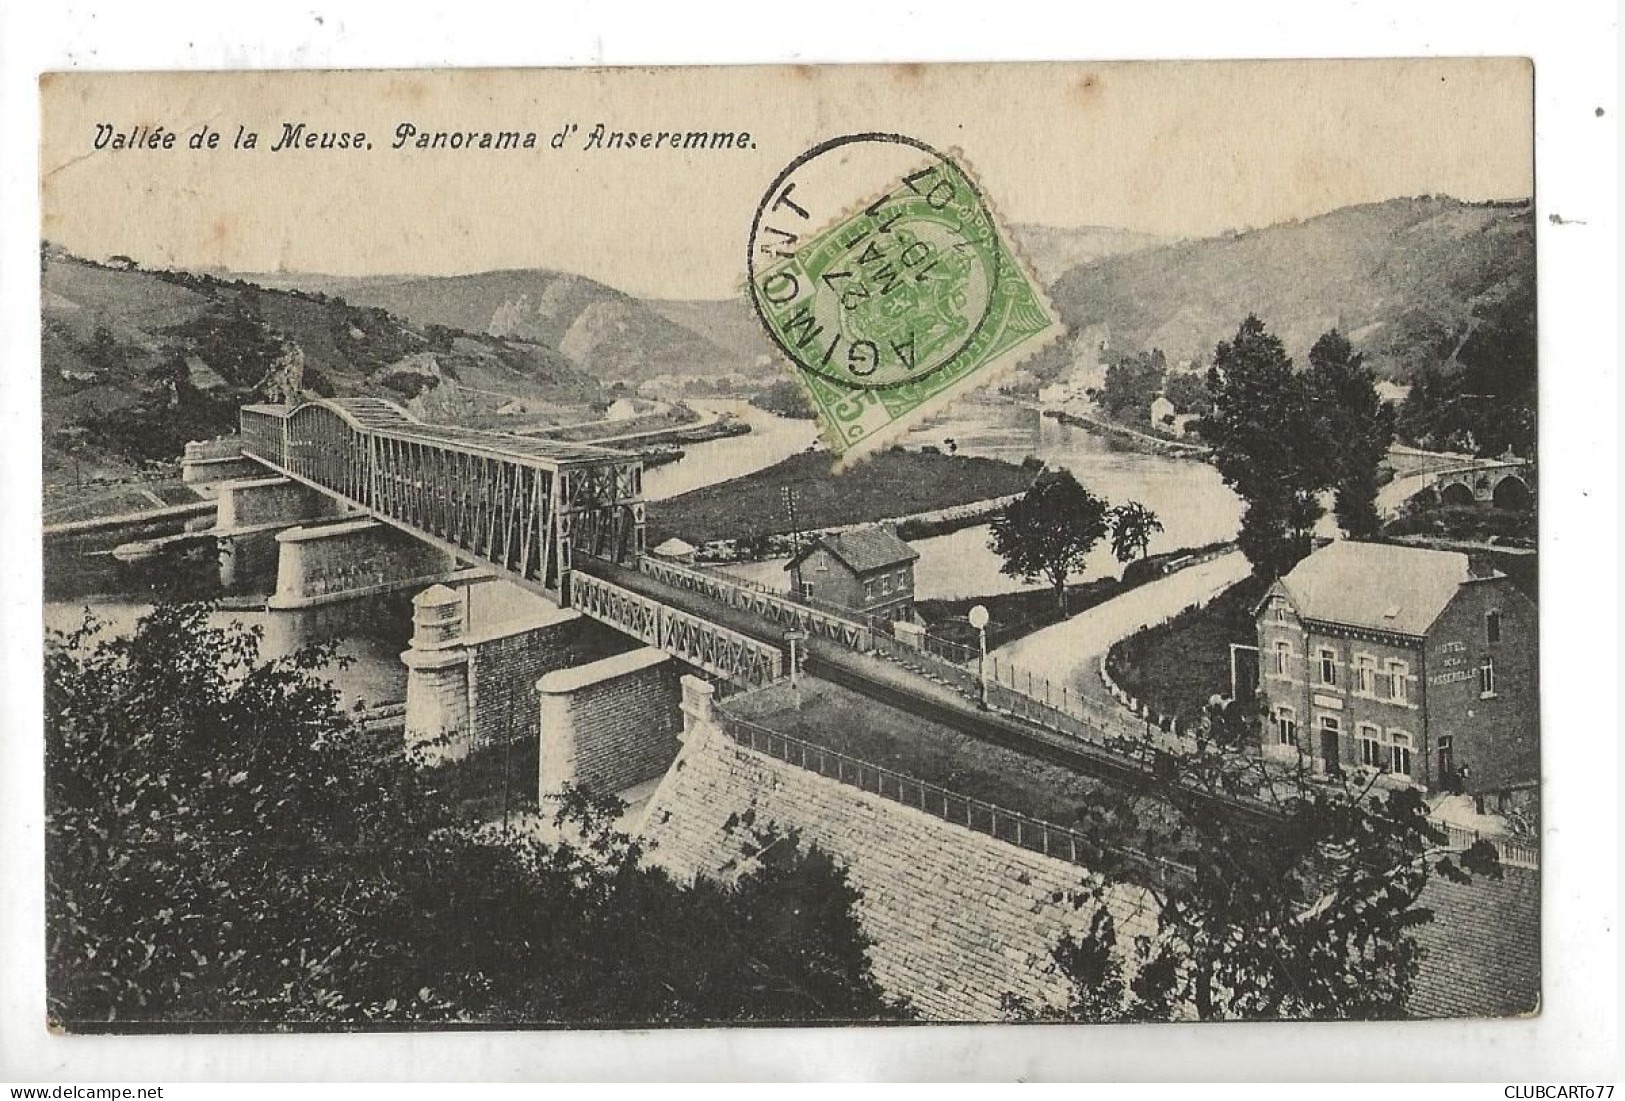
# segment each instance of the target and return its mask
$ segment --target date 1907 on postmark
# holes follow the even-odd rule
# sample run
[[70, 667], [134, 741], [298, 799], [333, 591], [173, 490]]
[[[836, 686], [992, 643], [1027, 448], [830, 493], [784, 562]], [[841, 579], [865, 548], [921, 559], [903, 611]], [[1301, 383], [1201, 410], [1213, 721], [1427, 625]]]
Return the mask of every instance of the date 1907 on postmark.
[[1036, 280], [1007, 243], [980, 188], [961, 164], [914, 139], [886, 133], [833, 138], [796, 159], [765, 193], [752, 226], [749, 258], [750, 296], [768, 335], [788, 360], [811, 402], [831, 450], [848, 460], [876, 448], [973, 387], [983, 386], [1058, 335], [1060, 327]]

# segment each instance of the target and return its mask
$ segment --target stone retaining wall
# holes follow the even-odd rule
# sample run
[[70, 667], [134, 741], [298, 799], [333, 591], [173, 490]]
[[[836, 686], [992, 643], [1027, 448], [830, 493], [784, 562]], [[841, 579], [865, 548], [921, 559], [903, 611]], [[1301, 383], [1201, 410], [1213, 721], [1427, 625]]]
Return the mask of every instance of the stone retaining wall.
[[[641, 831], [655, 845], [652, 858], [683, 879], [700, 874], [720, 879], [747, 867], [757, 830], [791, 831], [835, 857], [861, 895], [857, 916], [873, 943], [870, 952], [876, 978], [890, 995], [907, 997], [923, 1018], [944, 1021], [1003, 1020], [1006, 993], [1039, 1005], [1065, 1005], [1070, 987], [1052, 968], [1051, 950], [1063, 935], [1085, 930], [1097, 904], [1075, 907], [1068, 895], [1084, 886], [1090, 875], [1078, 866], [1017, 847], [746, 748], [731, 740], [711, 719], [708, 685], [685, 677], [685, 727], [682, 750], [646, 808]], [[1113, 887], [1104, 902], [1117, 920], [1120, 945], [1155, 929], [1155, 913], [1143, 891]]]

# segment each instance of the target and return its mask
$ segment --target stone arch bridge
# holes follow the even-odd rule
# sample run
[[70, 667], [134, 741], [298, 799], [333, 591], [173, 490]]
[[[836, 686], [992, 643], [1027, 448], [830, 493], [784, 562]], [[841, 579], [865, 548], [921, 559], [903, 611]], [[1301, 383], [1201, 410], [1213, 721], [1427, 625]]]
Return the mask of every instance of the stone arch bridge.
[[1492, 504], [1497, 507], [1512, 509], [1525, 508], [1533, 502], [1537, 487], [1536, 468], [1530, 460], [1508, 456], [1495, 459], [1481, 459], [1432, 471], [1423, 476], [1417, 492], [1431, 490], [1446, 505]]

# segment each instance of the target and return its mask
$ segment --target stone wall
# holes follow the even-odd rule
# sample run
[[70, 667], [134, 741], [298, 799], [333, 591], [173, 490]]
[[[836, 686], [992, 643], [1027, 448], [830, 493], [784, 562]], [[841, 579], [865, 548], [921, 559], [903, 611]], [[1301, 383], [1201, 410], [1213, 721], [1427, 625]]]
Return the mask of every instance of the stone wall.
[[403, 732], [408, 745], [421, 749], [434, 761], [461, 759], [474, 749], [508, 740], [536, 739], [539, 727], [536, 682], [544, 673], [592, 661], [633, 645], [630, 641], [575, 612], [534, 597], [505, 582], [472, 577], [454, 586], [437, 584], [415, 596], [413, 647], [401, 655], [408, 672]]
[[606, 793], [618, 793], [661, 775], [676, 757], [681, 720], [679, 678], [682, 667], [666, 653], [647, 647], [548, 674], [536, 682], [540, 732], [539, 797], [544, 800], [558, 794], [567, 783]]
[[[1008, 992], [1037, 1005], [1065, 1003], [1069, 987], [1052, 969], [1051, 950], [1064, 933], [1084, 931], [1094, 907], [1077, 908], [1067, 898], [1090, 878], [1084, 868], [1012, 845], [740, 746], [710, 720], [708, 688], [693, 678], [684, 678], [686, 727], [681, 752], [647, 806], [641, 832], [654, 843], [653, 858], [681, 877], [723, 877], [724, 870], [749, 865], [746, 854], [756, 828], [791, 831], [835, 857], [860, 893], [859, 918], [873, 945], [870, 951], [876, 977], [889, 994], [908, 997], [923, 1018], [950, 1021], [1003, 1020], [1002, 999]], [[1117, 921], [1120, 945], [1155, 928], [1155, 914], [1143, 892], [1113, 888], [1105, 902]]]
[[632, 647], [633, 642], [576, 613], [566, 613], [545, 623], [471, 640], [470, 707], [475, 718], [472, 743], [477, 747], [497, 742], [504, 735], [524, 742], [538, 738], [540, 730], [538, 679], [553, 671], [568, 669]]

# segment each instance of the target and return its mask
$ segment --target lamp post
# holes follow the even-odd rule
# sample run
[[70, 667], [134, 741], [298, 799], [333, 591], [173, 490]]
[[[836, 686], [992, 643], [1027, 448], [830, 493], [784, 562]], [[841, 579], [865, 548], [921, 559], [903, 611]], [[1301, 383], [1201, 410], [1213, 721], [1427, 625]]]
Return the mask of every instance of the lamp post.
[[984, 710], [989, 709], [989, 691], [986, 673], [987, 661], [987, 638], [986, 629], [990, 618], [988, 610], [979, 604], [971, 608], [967, 616], [968, 622], [978, 631], [979, 645], [978, 677], [980, 689], [980, 705]]
[[793, 691], [799, 692], [799, 667], [801, 655], [799, 644], [805, 641], [808, 637], [808, 632], [801, 629], [793, 629], [786, 632], [784, 637], [789, 646], [789, 669], [790, 683]]

